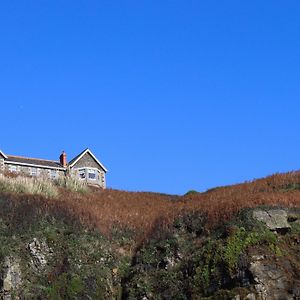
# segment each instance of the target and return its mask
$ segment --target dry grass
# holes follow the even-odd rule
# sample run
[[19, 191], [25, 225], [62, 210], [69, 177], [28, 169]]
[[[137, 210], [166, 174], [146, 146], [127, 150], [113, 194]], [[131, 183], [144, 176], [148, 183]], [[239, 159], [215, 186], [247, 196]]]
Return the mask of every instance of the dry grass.
[[53, 181], [46, 177], [34, 177], [8, 172], [0, 173], [0, 192], [22, 194], [39, 195], [44, 196], [48, 198], [54, 198], [58, 197], [59, 193], [58, 192], [59, 188], [64, 188], [69, 191], [83, 193], [88, 192], [88, 188], [85, 182], [82, 181], [77, 178], [68, 176], [65, 177], [61, 176], [57, 180]]
[[27, 194], [32, 194], [41, 195], [48, 198], [53, 197], [58, 197], [58, 192], [56, 188], [51, 181], [40, 178], [21, 177], [21, 176], [14, 177], [10, 176], [11, 177], [0, 175], [0, 192], [4, 193]]
[[78, 179], [79, 178], [69, 176], [63, 177], [61, 176], [55, 181], [56, 185], [57, 185], [71, 191], [76, 192], [84, 193], [88, 191], [88, 188], [85, 182]]
[[139, 193], [111, 190], [92, 190], [88, 193], [75, 193], [61, 188], [58, 197], [51, 199], [45, 199], [41, 197], [18, 197], [12, 193], [5, 195], [14, 203], [13, 208], [26, 201], [27, 211], [23, 213], [29, 215], [30, 206], [39, 207], [39, 211], [50, 214], [54, 212], [62, 217], [75, 219], [85, 226], [95, 228], [108, 235], [115, 226], [134, 232], [137, 240], [147, 237], [159, 225], [167, 226], [178, 216], [187, 213], [194, 213], [199, 211], [207, 216], [209, 228], [215, 226], [231, 218], [242, 209], [254, 207], [261, 205], [292, 207], [300, 207], [300, 173], [294, 172], [284, 174], [277, 174], [266, 178], [232, 186], [218, 188], [204, 193], [192, 194], [184, 196], [175, 196], [152, 193]]

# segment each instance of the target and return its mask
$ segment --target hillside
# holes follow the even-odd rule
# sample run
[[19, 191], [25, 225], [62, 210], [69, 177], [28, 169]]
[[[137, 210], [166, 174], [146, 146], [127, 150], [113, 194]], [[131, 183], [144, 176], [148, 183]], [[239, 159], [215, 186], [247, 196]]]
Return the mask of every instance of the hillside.
[[65, 184], [49, 185], [32, 179], [16, 184], [17, 178], [0, 179], [0, 299], [189, 299], [300, 299], [300, 209], [300, 175], [297, 171], [285, 174], [279, 174], [233, 186], [215, 188], [204, 193], [190, 192], [183, 196], [109, 190], [84, 189]]

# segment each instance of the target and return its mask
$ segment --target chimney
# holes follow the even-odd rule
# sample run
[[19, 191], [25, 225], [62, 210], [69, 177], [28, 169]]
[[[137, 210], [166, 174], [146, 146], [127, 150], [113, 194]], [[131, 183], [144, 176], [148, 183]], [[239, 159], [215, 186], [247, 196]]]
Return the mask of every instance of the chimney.
[[64, 150], [60, 156], [60, 163], [65, 169], [67, 166], [67, 157], [65, 152]]

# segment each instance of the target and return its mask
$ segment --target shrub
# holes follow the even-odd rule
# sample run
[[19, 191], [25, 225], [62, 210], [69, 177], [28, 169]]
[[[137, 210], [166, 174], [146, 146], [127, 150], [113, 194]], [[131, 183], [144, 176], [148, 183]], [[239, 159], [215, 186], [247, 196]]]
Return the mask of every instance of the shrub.
[[77, 178], [69, 176], [64, 176], [66, 177], [61, 176], [56, 180], [56, 184], [61, 187], [63, 187], [69, 190], [74, 192], [78, 192], [82, 193], [87, 192], [88, 188], [86, 183], [82, 181]]
[[76, 299], [78, 294], [83, 291], [84, 286], [81, 280], [82, 279], [77, 276], [71, 276], [71, 275], [67, 273], [62, 273], [57, 279], [51, 286], [48, 290], [48, 294], [51, 300], [52, 299], [62, 300], [65, 299]]
[[185, 195], [185, 196], [189, 195], [198, 194], [199, 192], [195, 190], [189, 190]]

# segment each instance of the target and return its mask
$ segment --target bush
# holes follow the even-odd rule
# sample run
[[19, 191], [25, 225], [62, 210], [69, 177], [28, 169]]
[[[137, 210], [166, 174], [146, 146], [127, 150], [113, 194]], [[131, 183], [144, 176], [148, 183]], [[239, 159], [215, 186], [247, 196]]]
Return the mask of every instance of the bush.
[[61, 187], [63, 187], [69, 190], [74, 192], [78, 192], [82, 193], [87, 192], [88, 188], [86, 183], [82, 181], [77, 178], [69, 176], [64, 176], [66, 177], [61, 176], [60, 178], [56, 180], [56, 184]]
[[195, 190], [189, 190], [185, 195], [185, 196], [189, 195], [198, 194], [199, 192]]

